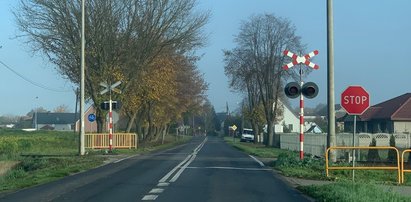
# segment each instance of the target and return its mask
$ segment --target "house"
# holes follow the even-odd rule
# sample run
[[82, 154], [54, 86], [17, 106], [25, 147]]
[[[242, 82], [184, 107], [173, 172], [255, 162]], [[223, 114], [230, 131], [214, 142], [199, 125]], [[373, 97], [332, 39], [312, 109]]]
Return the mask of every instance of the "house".
[[[97, 122], [96, 120], [92, 121], [90, 121], [88, 117], [92, 114], [96, 115], [96, 109], [95, 111], [94, 105], [92, 105], [85, 110], [84, 121], [84, 129], [85, 133], [96, 133], [97, 131]], [[80, 131], [80, 120], [79, 118], [76, 122], [76, 126], [75, 130], [78, 131]]]
[[[40, 130], [46, 130], [69, 131], [80, 131], [80, 118], [79, 120], [80, 114], [78, 113], [61, 113], [45, 112], [39, 113], [33, 113], [32, 125], [35, 129]], [[97, 125], [96, 121], [90, 121], [87, 117], [91, 114], [96, 114], [93, 104], [85, 111], [85, 115], [84, 124], [86, 133], [95, 132], [97, 131]]]
[[[274, 130], [276, 133], [281, 132], [279, 133], [284, 132], [299, 133], [300, 131], [300, 120], [299, 115], [295, 114], [291, 109], [291, 107], [286, 104], [282, 103], [284, 102], [279, 101], [280, 106], [282, 106], [283, 110], [283, 115], [281, 120], [274, 126]], [[309, 133], [321, 133], [323, 132], [321, 128], [316, 124], [314, 122], [308, 121], [304, 121], [304, 132]]]
[[74, 113], [53, 113], [49, 112], [43, 113], [34, 113], [33, 122], [33, 124], [34, 128], [43, 130], [47, 130], [68, 131], [72, 131], [75, 129], [74, 127], [76, 120], [77, 122], [78, 117], [79, 116]]
[[279, 121], [274, 127], [274, 132], [278, 133], [287, 132], [299, 132], [300, 124], [299, 116], [296, 115], [292, 110], [290, 106], [279, 100], [279, 105], [281, 110], [282, 109], [283, 110], [283, 114]]
[[[357, 132], [372, 133], [378, 133], [382, 132], [387, 133], [405, 133], [409, 134], [411, 130], [411, 93], [406, 93], [402, 95], [372, 106], [368, 109], [361, 115], [357, 117], [357, 121], [356, 126]], [[352, 132], [353, 128], [353, 116], [345, 116], [344, 121], [344, 128], [345, 132]]]

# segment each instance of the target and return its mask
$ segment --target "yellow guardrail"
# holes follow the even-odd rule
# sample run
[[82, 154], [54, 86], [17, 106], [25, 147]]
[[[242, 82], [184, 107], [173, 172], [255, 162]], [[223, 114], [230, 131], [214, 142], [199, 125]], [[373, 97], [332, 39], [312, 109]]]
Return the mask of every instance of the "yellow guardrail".
[[[117, 149], [126, 149], [137, 148], [137, 135], [133, 133], [114, 133], [113, 136], [113, 143], [112, 148]], [[109, 148], [109, 134], [85, 134], [85, 148], [94, 149], [105, 149]]]
[[411, 149], [407, 149], [403, 151], [401, 157], [401, 172], [402, 170], [401, 175], [401, 183], [404, 183], [404, 173], [407, 172], [411, 172], [411, 170], [408, 169], [408, 170], [404, 168], [404, 160], [405, 162], [404, 158], [405, 160], [404, 156], [406, 152], [411, 153]]
[[[397, 170], [398, 172], [398, 182], [400, 185], [401, 181], [401, 176], [404, 176], [401, 174], [401, 170], [399, 153], [398, 149], [394, 147], [379, 146], [371, 147], [359, 146], [357, 147], [329, 147], [326, 151], [325, 155], [326, 167], [326, 175], [328, 178], [329, 174], [329, 170]], [[329, 166], [328, 153], [332, 150], [336, 150], [339, 149], [358, 149], [367, 150], [372, 149], [387, 150], [392, 149], [390, 150], [395, 150], [397, 154], [397, 165], [396, 167], [392, 166], [378, 166], [370, 167], [372, 166], [366, 167], [368, 166], [348, 167], [337, 167], [339, 166], [331, 167]]]

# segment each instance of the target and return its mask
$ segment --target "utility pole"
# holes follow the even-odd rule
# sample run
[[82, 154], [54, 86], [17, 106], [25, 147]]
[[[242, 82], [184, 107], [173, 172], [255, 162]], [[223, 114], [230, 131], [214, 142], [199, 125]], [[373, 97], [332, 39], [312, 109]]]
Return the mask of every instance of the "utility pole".
[[85, 132], [84, 115], [85, 117], [85, 99], [84, 101], [85, 93], [85, 42], [85, 0], [82, 0], [82, 4], [81, 7], [82, 13], [81, 38], [81, 72], [80, 93], [80, 128], [79, 149], [79, 155], [82, 156], [85, 154], [84, 140]]
[[[327, 87], [328, 95], [327, 99], [328, 111], [328, 116], [327, 114], [328, 122], [328, 130], [327, 143], [327, 147], [336, 146], [335, 123], [335, 103], [334, 72], [334, 50], [333, 27], [333, 0], [327, 0], [327, 71], [327, 79], [328, 83]], [[335, 149], [330, 154], [330, 161], [335, 162], [336, 158]]]

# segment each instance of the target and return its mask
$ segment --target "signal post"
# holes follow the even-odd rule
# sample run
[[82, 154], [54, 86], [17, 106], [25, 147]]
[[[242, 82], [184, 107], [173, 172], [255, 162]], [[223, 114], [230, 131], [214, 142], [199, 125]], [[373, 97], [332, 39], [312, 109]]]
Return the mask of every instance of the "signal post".
[[[318, 87], [315, 83], [311, 82], [304, 83], [302, 79], [302, 70], [300, 65], [300, 69], [299, 73], [300, 79], [300, 85], [296, 82], [291, 82], [286, 85], [284, 90], [287, 97], [292, 98], [296, 98], [300, 95], [300, 160], [304, 159], [304, 148], [303, 150], [304, 142], [304, 96], [310, 99], [316, 97], [318, 93]], [[313, 51], [303, 56], [299, 56], [287, 50], [282, 53], [286, 56], [292, 58], [292, 61], [286, 65], [282, 66], [284, 70], [287, 70], [295, 65], [299, 64], [304, 64], [309, 67], [316, 70], [319, 69], [319, 66], [311, 62], [310, 59], [319, 53], [318, 50]]]

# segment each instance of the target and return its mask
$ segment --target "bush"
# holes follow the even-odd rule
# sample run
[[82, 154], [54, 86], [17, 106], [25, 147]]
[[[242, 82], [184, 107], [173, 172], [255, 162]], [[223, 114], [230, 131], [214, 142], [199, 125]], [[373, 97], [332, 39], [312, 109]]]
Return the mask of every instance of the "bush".
[[[379, 155], [379, 154], [378, 150], [374, 149], [369, 149], [367, 159], [367, 161], [372, 162], [379, 162], [381, 159]], [[377, 139], [373, 138], [372, 141], [369, 146], [371, 147], [375, 147], [376, 145], [376, 140]]]
[[[392, 163], [396, 163], [397, 161], [397, 154], [395, 150], [391, 149], [388, 152], [388, 161]], [[390, 145], [391, 147], [395, 147], [396, 144], [394, 135], [391, 135], [390, 138]]]
[[0, 140], [0, 156], [6, 157], [7, 158], [11, 158], [17, 155], [18, 149], [18, 144], [16, 140], [14, 139], [7, 139], [9, 140], [2, 139], [4, 140]]
[[306, 155], [304, 159], [300, 160], [297, 153], [291, 153], [288, 152], [284, 153], [280, 153], [275, 164], [275, 168], [283, 172], [284, 175], [289, 176], [305, 178], [312, 179], [326, 179], [324, 172], [324, 159], [319, 159], [313, 158], [309, 155]]
[[27, 158], [27, 159], [23, 161], [20, 165], [20, 168], [27, 172], [34, 171], [40, 169], [45, 168], [49, 166], [49, 163], [47, 159], [41, 158]]

